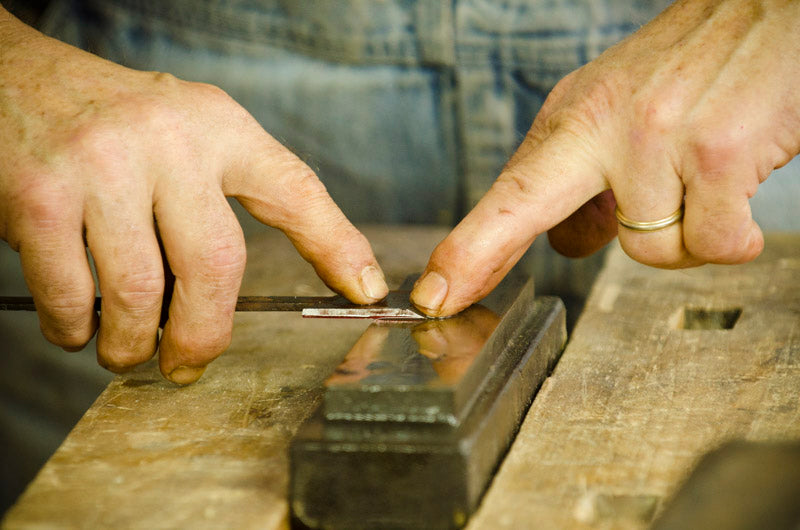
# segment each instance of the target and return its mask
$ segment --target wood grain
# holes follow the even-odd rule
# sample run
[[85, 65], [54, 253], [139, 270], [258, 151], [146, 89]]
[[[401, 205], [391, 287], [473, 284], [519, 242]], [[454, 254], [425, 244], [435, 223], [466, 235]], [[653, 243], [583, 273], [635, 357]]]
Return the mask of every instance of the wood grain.
[[[800, 235], [772, 235], [763, 256], [753, 263], [734, 267], [706, 267], [689, 271], [663, 271], [639, 266], [614, 249], [559, 364], [535, 400], [517, 438], [469, 528], [644, 528], [704, 453], [729, 439], [780, 440], [800, 438]], [[73, 431], [2, 522], [4, 528], [171, 527], [212, 528], [281, 528], [286, 525], [287, 447], [291, 436], [320, 400], [322, 384], [367, 325], [357, 321], [309, 321], [292, 314], [241, 314], [236, 317], [234, 341], [228, 352], [210, 366], [201, 382], [181, 389], [164, 381], [152, 363], [115, 379]], [[249, 264], [242, 294], [323, 295], [328, 293], [279, 233], [271, 232], [249, 239]], [[410, 272], [420, 270], [444, 231], [410, 228], [365, 230], [394, 288]], [[743, 310], [732, 330], [678, 329], [684, 309]]]
[[[536, 398], [514, 444], [469, 528], [644, 528], [688, 474], [700, 456], [730, 439], [763, 440], [800, 439], [800, 235], [770, 235], [764, 254], [755, 262], [740, 266], [709, 266], [687, 271], [664, 271], [637, 265], [617, 249], [612, 251], [558, 365]], [[732, 329], [678, 329], [684, 308], [715, 310], [742, 308], [741, 316]]]
[[[322, 384], [369, 324], [358, 320], [303, 319], [298, 313], [236, 314], [234, 338], [229, 350], [212, 364], [198, 383], [180, 388], [162, 379], [154, 361], [115, 378], [85, 415], [3, 520], [3, 528], [284, 528], [287, 523], [288, 443], [299, 425], [312, 412], [321, 398]], [[312, 295], [331, 294], [280, 233], [271, 230], [248, 240], [248, 265], [241, 294]], [[408, 273], [421, 271], [432, 248], [447, 233], [442, 229], [420, 228], [374, 229], [367, 227], [365, 232], [385, 270], [390, 287], [397, 287]]]

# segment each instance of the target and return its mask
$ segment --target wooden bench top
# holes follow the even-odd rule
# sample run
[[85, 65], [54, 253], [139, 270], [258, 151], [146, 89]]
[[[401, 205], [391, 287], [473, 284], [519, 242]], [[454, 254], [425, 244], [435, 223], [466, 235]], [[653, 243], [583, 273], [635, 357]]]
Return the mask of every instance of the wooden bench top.
[[[644, 528], [682, 481], [701, 455], [728, 439], [769, 440], [800, 439], [800, 234], [769, 235], [764, 255], [751, 264], [733, 267], [712, 266], [686, 271], [662, 271], [638, 265], [614, 247], [557, 368], [537, 396], [510, 451], [468, 528]], [[362, 321], [302, 319], [299, 314], [237, 314], [233, 343], [196, 384], [181, 388], [162, 379], [153, 361], [113, 380], [4, 518], [3, 528], [63, 527], [190, 528], [285, 528], [288, 523], [286, 448], [295, 430], [320, 401], [321, 384], [368, 325]], [[241, 294], [326, 295], [326, 289], [280, 234], [271, 230], [248, 240], [249, 262]], [[399, 285], [406, 274], [422, 270], [432, 248], [447, 233], [439, 228], [366, 228], [391, 287]], [[686, 326], [723, 328], [738, 314], [731, 329], [681, 329]]]

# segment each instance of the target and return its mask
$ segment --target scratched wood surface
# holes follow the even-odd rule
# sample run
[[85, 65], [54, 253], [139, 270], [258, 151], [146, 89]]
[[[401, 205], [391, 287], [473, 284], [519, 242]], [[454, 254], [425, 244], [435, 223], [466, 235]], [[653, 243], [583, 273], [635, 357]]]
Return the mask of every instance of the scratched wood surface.
[[[690, 271], [661, 271], [636, 265], [614, 250], [557, 369], [545, 383], [470, 528], [644, 528], [703, 453], [729, 439], [800, 439], [800, 235], [770, 236], [764, 255], [752, 264], [736, 267], [707, 267]], [[62, 527], [68, 528], [106, 527], [279, 528], [286, 526], [287, 445], [292, 433], [320, 400], [320, 385], [367, 324], [359, 322], [304, 321], [298, 316], [282, 314], [237, 314], [234, 343], [197, 384], [181, 389], [163, 381], [152, 364], [115, 379], [52, 458], [3, 522], [6, 528]], [[250, 262], [243, 292], [281, 294], [324, 294], [324, 288], [279, 235], [272, 232], [250, 240]], [[366, 230], [394, 286], [410, 271], [419, 270], [443, 232], [428, 229]], [[685, 309], [743, 310], [733, 329], [679, 329]]]
[[[557, 368], [538, 394], [514, 444], [469, 528], [581, 528], [604, 529], [645, 528], [703, 454], [729, 439], [764, 440], [800, 440], [800, 235], [770, 235], [764, 254], [754, 263], [736, 267], [710, 266], [688, 271], [665, 271], [639, 266], [617, 249], [611, 253]], [[685, 309], [742, 310], [732, 329], [680, 329]]]
[[[229, 350], [211, 365], [198, 383], [182, 388], [163, 381], [153, 361], [112, 381], [3, 520], [3, 528], [285, 528], [288, 512], [286, 497], [288, 469], [286, 450], [291, 436], [320, 400], [322, 381], [331, 373], [368, 325], [365, 321], [304, 319], [297, 313], [253, 313], [236, 315], [234, 338]], [[280, 233], [271, 231], [248, 238], [248, 266], [241, 294], [321, 295], [330, 293]], [[441, 228], [364, 229], [392, 287], [397, 287], [408, 273], [422, 270], [433, 247], [447, 232]]]

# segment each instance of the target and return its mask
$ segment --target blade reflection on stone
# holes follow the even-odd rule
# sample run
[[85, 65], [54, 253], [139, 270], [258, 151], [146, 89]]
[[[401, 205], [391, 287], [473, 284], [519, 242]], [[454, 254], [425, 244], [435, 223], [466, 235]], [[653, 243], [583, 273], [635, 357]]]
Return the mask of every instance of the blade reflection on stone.
[[524, 316], [526, 306], [533, 298], [533, 284], [509, 280], [483, 301], [448, 319], [388, 323], [381, 321], [370, 326], [348, 353], [342, 363], [327, 381], [323, 404], [325, 415], [328, 420], [402, 421], [457, 424], [491, 374], [497, 357], [505, 348], [509, 338], [507, 332], [500, 322], [510, 317], [509, 325]]

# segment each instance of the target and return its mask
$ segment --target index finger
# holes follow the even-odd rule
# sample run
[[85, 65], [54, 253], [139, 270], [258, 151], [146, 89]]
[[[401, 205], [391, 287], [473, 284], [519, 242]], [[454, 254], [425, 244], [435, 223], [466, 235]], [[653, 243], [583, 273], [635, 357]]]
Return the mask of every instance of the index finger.
[[600, 164], [572, 133], [557, 131], [539, 143], [530, 134], [488, 192], [475, 207], [435, 249], [424, 272], [411, 294], [412, 302], [430, 316], [445, 316], [458, 312], [488, 294], [522, 256], [537, 236], [565, 219], [582, 205], [608, 187]]
[[235, 197], [259, 221], [282, 230], [291, 241], [302, 257], [312, 265], [320, 278], [332, 289], [354, 302], [364, 304], [374, 303], [386, 296], [388, 290], [383, 273], [366, 238], [352, 225], [335, 203], [312, 169], [253, 122], [253, 143], [249, 145], [258, 147], [238, 158], [236, 167], [223, 182], [223, 189], [226, 195]]

